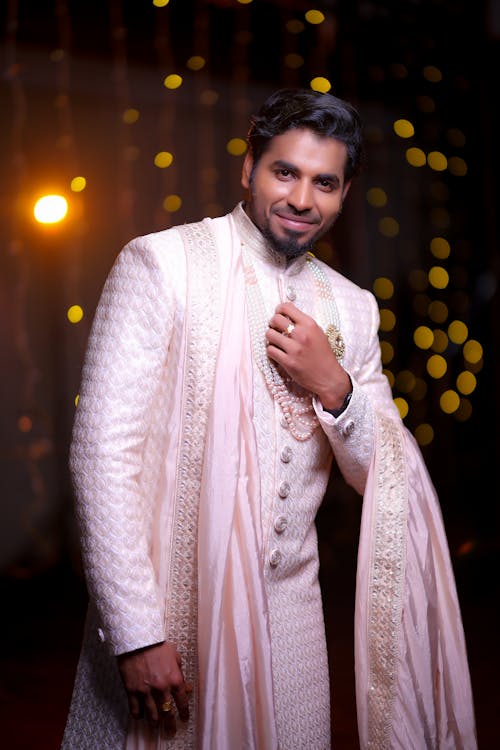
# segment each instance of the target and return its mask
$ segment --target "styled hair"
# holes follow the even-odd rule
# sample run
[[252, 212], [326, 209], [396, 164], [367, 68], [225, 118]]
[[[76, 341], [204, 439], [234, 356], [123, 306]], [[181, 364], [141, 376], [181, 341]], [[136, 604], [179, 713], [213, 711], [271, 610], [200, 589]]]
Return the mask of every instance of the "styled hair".
[[262, 105], [256, 114], [251, 117], [247, 140], [254, 168], [267, 149], [272, 139], [292, 129], [308, 129], [320, 136], [337, 139], [346, 145], [347, 153], [344, 178], [348, 181], [360, 171], [363, 158], [362, 125], [358, 112], [351, 104], [330, 94], [317, 92], [311, 89], [283, 88], [273, 93]]

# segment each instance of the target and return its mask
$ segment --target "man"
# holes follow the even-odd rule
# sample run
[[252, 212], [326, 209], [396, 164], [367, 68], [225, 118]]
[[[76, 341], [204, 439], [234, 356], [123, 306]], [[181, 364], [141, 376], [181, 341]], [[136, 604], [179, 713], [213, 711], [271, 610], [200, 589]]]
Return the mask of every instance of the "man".
[[402, 424], [381, 366], [378, 338], [379, 313], [374, 297], [313, 257], [314, 242], [334, 224], [361, 160], [361, 124], [356, 110], [338, 98], [306, 90], [283, 90], [271, 96], [252, 120], [242, 174], [247, 199], [226, 216], [171, 229], [133, 240], [120, 252], [104, 288], [90, 336], [72, 442], [71, 464], [90, 601], [86, 630], [63, 748], [202, 748], [206, 750], [325, 750], [330, 747], [330, 694], [314, 520], [325, 491], [333, 455], [346, 481], [364, 496], [356, 602], [356, 670], [359, 731], [361, 748], [472, 748], [476, 746], [471, 691], [460, 612], [438, 503], [417, 446]]

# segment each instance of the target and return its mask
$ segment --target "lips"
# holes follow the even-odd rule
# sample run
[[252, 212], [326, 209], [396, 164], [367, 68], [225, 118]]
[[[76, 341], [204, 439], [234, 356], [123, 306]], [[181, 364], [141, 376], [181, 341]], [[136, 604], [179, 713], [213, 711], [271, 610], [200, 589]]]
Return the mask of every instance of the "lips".
[[299, 232], [307, 231], [314, 225], [318, 223], [317, 220], [307, 217], [299, 216], [295, 214], [285, 213], [280, 211], [274, 212], [274, 213], [284, 228]]

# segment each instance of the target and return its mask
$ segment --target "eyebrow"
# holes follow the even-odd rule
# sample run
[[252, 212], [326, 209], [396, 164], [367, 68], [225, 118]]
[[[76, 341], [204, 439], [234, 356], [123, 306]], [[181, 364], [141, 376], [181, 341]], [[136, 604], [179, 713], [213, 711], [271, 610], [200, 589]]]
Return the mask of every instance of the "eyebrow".
[[[295, 172], [300, 172], [297, 166], [291, 163], [284, 160], [278, 159], [272, 163], [271, 167], [274, 168], [286, 169]], [[329, 173], [319, 173], [321, 174], [315, 175], [314, 179], [325, 180], [329, 181], [335, 186], [340, 186], [340, 180], [338, 175]]]

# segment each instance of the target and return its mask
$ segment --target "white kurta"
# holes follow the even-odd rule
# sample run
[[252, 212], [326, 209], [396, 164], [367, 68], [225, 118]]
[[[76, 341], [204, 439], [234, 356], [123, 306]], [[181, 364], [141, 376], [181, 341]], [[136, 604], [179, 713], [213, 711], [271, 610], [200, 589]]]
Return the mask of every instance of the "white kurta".
[[[171, 553], [180, 521], [196, 536], [197, 505], [189, 484], [189, 465], [179, 468], [185, 446], [202, 462], [205, 434], [202, 419], [204, 405], [210, 404], [210, 394], [203, 393], [204, 373], [211, 370], [214, 350], [220, 367], [228, 340], [219, 342], [224, 320], [224, 291], [232, 283], [226, 250], [238, 255], [234, 237], [250, 252], [269, 318], [279, 302], [291, 298], [301, 310], [319, 319], [317, 287], [302, 258], [288, 268], [280, 258], [271, 258], [259, 234], [239, 205], [230, 215], [208, 222], [215, 239], [217, 262], [208, 265], [202, 295], [195, 293], [180, 232], [175, 228], [133, 240], [119, 255], [104, 288], [89, 341], [74, 431], [71, 462], [91, 606], [63, 747], [67, 750], [105, 748], [207, 748], [199, 718], [207, 715], [204, 704], [198, 713], [198, 669], [196, 652], [192, 657], [197, 607], [188, 607], [173, 591], [175, 584], [196, 580], [196, 557], [187, 540], [181, 555]], [[277, 735], [280, 750], [327, 750], [330, 746], [329, 680], [321, 597], [318, 582], [318, 554], [314, 519], [326, 488], [333, 451], [346, 481], [362, 494], [374, 452], [376, 412], [401, 424], [386, 377], [382, 374], [378, 338], [378, 307], [372, 295], [324, 265], [333, 290], [346, 350], [343, 364], [353, 381], [353, 395], [347, 410], [336, 420], [314, 402], [321, 423], [310, 440], [300, 443], [293, 438], [257, 367], [248, 361], [253, 399], [251, 407], [257, 454], [260, 525], [257, 576], [263, 580], [262, 632], [266, 632], [271, 656], [270, 687], [274, 726], [257, 737], [252, 729], [242, 740], [241, 747], [258, 750], [274, 747]], [[186, 678], [195, 684], [192, 718], [172, 742], [148, 734], [140, 722], [127, 730], [127, 706], [113, 656], [171, 637], [174, 617], [179, 620], [179, 648], [187, 666]], [[206, 336], [198, 338], [197, 350], [188, 348], [190, 322], [206, 320]], [[215, 694], [209, 656], [202, 656], [201, 683]], [[185, 394], [194, 367], [198, 373], [198, 394]], [[210, 510], [205, 484], [200, 519]], [[259, 697], [258, 686], [244, 687], [245, 695]], [[234, 750], [234, 744], [220, 742], [213, 750]], [[241, 662], [238, 680], [245, 684], [246, 665]], [[249, 711], [264, 716], [267, 709], [249, 705]], [[229, 705], [218, 705], [218, 712], [232, 712]], [[211, 585], [204, 568], [198, 578]], [[194, 592], [203, 611], [203, 592]], [[199, 535], [203, 542], [204, 527], [200, 522]], [[187, 499], [179, 511], [179, 496]]]

